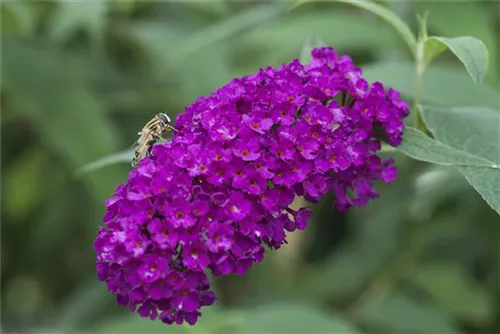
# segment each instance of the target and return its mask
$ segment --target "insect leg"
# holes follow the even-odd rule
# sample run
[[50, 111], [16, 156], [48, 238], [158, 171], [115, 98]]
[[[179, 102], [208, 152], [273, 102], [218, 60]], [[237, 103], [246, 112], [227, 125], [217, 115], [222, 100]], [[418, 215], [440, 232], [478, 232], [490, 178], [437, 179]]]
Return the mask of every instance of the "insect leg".
[[138, 160], [136, 156], [134, 156], [132, 160], [131, 165], [133, 168], [136, 168], [138, 164]]
[[154, 141], [156, 141], [158, 139], [162, 138], [161, 134], [159, 133], [152, 133], [152, 137], [156, 140], [152, 141], [151, 145], [152, 143], [153, 145]]
[[179, 132], [179, 130], [178, 130], [172, 126], [171, 125], [167, 125], [167, 130], [169, 130], [175, 132]]

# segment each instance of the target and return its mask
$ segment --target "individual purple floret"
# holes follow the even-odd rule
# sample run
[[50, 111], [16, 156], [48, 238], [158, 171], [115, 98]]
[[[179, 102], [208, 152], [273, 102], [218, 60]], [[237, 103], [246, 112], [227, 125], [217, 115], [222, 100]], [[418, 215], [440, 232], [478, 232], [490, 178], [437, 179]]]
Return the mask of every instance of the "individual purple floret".
[[98, 276], [116, 296], [119, 304], [128, 307], [143, 317], [158, 318], [168, 324], [197, 323], [201, 307], [213, 304], [216, 300], [207, 275], [243, 274], [255, 263], [262, 261], [265, 246], [275, 250], [286, 243], [286, 232], [304, 229], [312, 213], [308, 208], [293, 209], [289, 207], [296, 196], [302, 196], [309, 202], [316, 203], [329, 192], [334, 192], [336, 209], [345, 210], [353, 206], [362, 207], [378, 195], [373, 186], [374, 181], [392, 182], [398, 173], [391, 159], [384, 161], [377, 155], [383, 140], [394, 146], [400, 145], [404, 128], [403, 120], [408, 114], [408, 106], [394, 89], [386, 90], [380, 82], [370, 84], [361, 77], [362, 71], [346, 56], [338, 56], [330, 46], [313, 50], [311, 63], [304, 65], [295, 60], [276, 69], [268, 67], [252, 75], [234, 79], [208, 97], [200, 97], [179, 116], [175, 125], [178, 130], [172, 140], [154, 146], [151, 155], [140, 161], [138, 168], [131, 171], [126, 183], [119, 186], [106, 204], [105, 226], [100, 228], [95, 244]]

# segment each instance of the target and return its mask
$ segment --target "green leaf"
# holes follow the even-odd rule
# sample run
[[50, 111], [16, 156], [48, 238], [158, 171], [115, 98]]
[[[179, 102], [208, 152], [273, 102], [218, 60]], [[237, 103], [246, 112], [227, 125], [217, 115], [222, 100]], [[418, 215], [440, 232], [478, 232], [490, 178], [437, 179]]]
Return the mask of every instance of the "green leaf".
[[294, 10], [298, 7], [308, 3], [312, 3], [314, 1], [312, 0], [298, 0], [294, 1], [288, 10], [290, 11]]
[[29, 2], [20, 2], [6, 1], [3, 2], [0, 10], [2, 19], [2, 29], [3, 33], [12, 33], [27, 37], [32, 35], [36, 28], [38, 18], [34, 7]]
[[[426, 220], [424, 212], [430, 218], [433, 213], [438, 214], [442, 203], [447, 200], [455, 199], [466, 192], [471, 192], [470, 186], [461, 173], [454, 168], [448, 168], [447, 166], [431, 165], [426, 168], [414, 181], [414, 212], [420, 212], [419, 216]], [[415, 230], [412, 234], [419, 234]], [[433, 227], [438, 224], [431, 223]]]
[[[412, 54], [415, 56], [417, 47], [417, 41], [414, 34], [401, 18], [400, 18], [390, 10], [378, 4], [366, 1], [344, 0], [332, 0], [332, 2], [344, 3], [353, 5], [371, 12], [376, 15], [388, 22], [401, 36], [408, 46]], [[291, 11], [302, 5], [308, 3], [313, 2], [313, 0], [299, 0], [294, 2], [290, 8]]]
[[310, 62], [311, 58], [311, 53], [313, 49], [317, 47], [326, 46], [326, 44], [322, 39], [315, 36], [316, 35], [311, 35], [305, 41], [301, 51], [300, 60], [302, 64], [306, 64]]
[[351, 4], [369, 11], [383, 19], [387, 21], [400, 35], [406, 43], [410, 50], [410, 51], [414, 56], [416, 53], [416, 48], [417, 42], [415, 36], [406, 23], [390, 10], [382, 6], [375, 3], [369, 2], [358, 1], [350, 0], [335, 0], [339, 2]]
[[277, 17], [283, 11], [284, 5], [280, 3], [273, 3], [257, 6], [253, 6], [249, 9], [243, 10], [230, 16], [226, 19], [213, 25], [201, 29], [197, 32], [185, 37], [175, 45], [171, 45], [172, 55], [172, 62], [174, 65], [189, 55], [198, 52], [205, 47], [235, 36], [256, 27]]
[[111, 2], [109, 3], [110, 7], [110, 11], [116, 10], [116, 11], [124, 13], [129, 14], [133, 13], [136, 8], [136, 4], [137, 4], [135, 0], [125, 0], [123, 1], [115, 2]]
[[482, 82], [488, 71], [489, 57], [487, 48], [481, 40], [469, 36], [450, 38], [436, 36], [432, 36], [427, 38], [423, 41], [424, 45], [424, 59], [427, 65], [437, 56], [444, 51], [448, 49], [456, 55], [463, 64], [469, 74], [475, 83], [479, 84]]
[[474, 188], [489, 205], [496, 211], [500, 214], [500, 172], [496, 169], [476, 167], [457, 167], [460, 172], [464, 175], [466, 179]]
[[[230, 81], [233, 77], [228, 68], [228, 60], [225, 53], [226, 49], [224, 45], [219, 46], [211, 46], [205, 47], [203, 52], [195, 53], [191, 54], [185, 58], [183, 62], [178, 65], [176, 69], [182, 82], [182, 87], [184, 91], [183, 97], [185, 97], [184, 104], [188, 105], [199, 96], [205, 96], [210, 94], [218, 88]], [[192, 78], [198, 78], [195, 80]]]
[[[407, 190], [412, 185], [401, 176], [402, 181], [387, 187], [377, 187], [381, 194], [381, 200], [373, 202], [363, 210], [351, 212], [350, 217], [353, 224], [349, 228], [354, 235], [346, 246], [338, 250], [323, 262], [313, 266], [304, 267], [298, 274], [300, 288], [295, 291], [300, 298], [314, 302], [337, 301], [341, 302], [357, 294], [392, 258], [399, 248], [401, 225], [407, 214], [407, 207], [388, 205], [397, 201], [408, 202], [413, 199], [413, 193]], [[320, 212], [315, 215], [312, 223], [319, 223], [325, 218], [323, 211], [331, 211], [331, 203], [327, 200], [321, 203]]]
[[458, 150], [434, 140], [415, 128], [409, 127], [404, 131], [403, 141], [401, 145], [396, 148], [407, 155], [415, 159], [436, 164], [450, 166], [478, 166], [495, 168], [499, 167], [496, 164], [479, 156], [474, 155], [462, 150]]
[[210, 14], [221, 15], [229, 14], [230, 10], [229, 4], [225, 1], [221, 0], [212, 0], [210, 1], [184, 1], [176, 3], [179, 5], [185, 6], [191, 10], [194, 10]]
[[[460, 214], [454, 211], [443, 216], [438, 216], [440, 219], [429, 219], [423, 224], [414, 229], [409, 237], [408, 243], [407, 247], [413, 252], [417, 254], [427, 254], [433, 252], [435, 246], [441, 245], [447, 241], [456, 240], [462, 240], [470, 236], [470, 232], [467, 219], [456, 219]], [[456, 196], [466, 191], [463, 187], [468, 185], [461, 174], [457, 171], [460, 181], [455, 178], [449, 179], [447, 184], [436, 184], [433, 188], [433, 192], [427, 197], [416, 201], [415, 212], [429, 212], [428, 217], [437, 217], [433, 214], [435, 209], [431, 205], [439, 206], [444, 200], [449, 200], [451, 196]], [[436, 196], [436, 191], [446, 192], [437, 196]], [[425, 199], [429, 203], [426, 205], [422, 203]], [[437, 197], [440, 195], [442, 198]]]
[[430, 16], [428, 22], [429, 29], [433, 32], [433, 35], [452, 37], [467, 36], [471, 36], [483, 41], [489, 51], [490, 69], [488, 77], [494, 81], [498, 76], [498, 39], [495, 27], [495, 11], [489, 10], [488, 5], [483, 1], [411, 1], [407, 3], [414, 11], [422, 13], [429, 12]]
[[186, 323], [182, 325], [166, 325], [158, 319], [154, 321], [147, 318], [142, 318], [137, 314], [115, 317], [99, 325], [92, 328], [92, 333], [105, 334], [133, 334], [137, 333], [152, 334], [163, 333], [168, 334], [199, 333], [212, 334], [220, 333], [222, 328], [226, 326], [232, 326], [234, 322], [239, 321], [240, 317], [239, 312], [222, 310], [213, 305], [202, 309], [202, 315], [194, 326], [191, 326]]
[[64, 42], [73, 37], [77, 31], [82, 30], [87, 32], [93, 42], [99, 42], [103, 36], [105, 30], [106, 18], [108, 3], [104, 1], [76, 2], [67, 1], [57, 2], [57, 6], [51, 20], [48, 33], [51, 39], [58, 42]]
[[67, 333], [71, 332], [85, 324], [93, 316], [105, 311], [106, 302], [114, 301], [113, 297], [106, 288], [106, 285], [92, 277], [92, 278], [78, 284], [78, 288], [73, 290], [62, 302], [57, 313], [56, 323], [51, 329], [61, 332]]
[[[13, 104], [40, 134], [41, 142], [48, 146], [71, 170], [75, 169], [93, 160], [106, 155], [117, 150], [119, 137], [102, 104], [89, 89], [86, 74], [87, 68], [81, 59], [73, 55], [56, 52], [47, 45], [35, 45], [13, 38], [4, 38], [3, 43], [4, 48], [2, 63], [3, 91]], [[92, 177], [84, 179], [90, 186], [97, 201], [101, 203], [117, 182], [120, 174], [107, 172], [106, 174], [96, 173]]]
[[424, 120], [429, 129], [438, 140], [453, 147], [461, 149], [475, 155], [480, 156], [498, 165], [500, 161], [500, 142], [498, 141], [500, 133], [500, 114], [498, 111], [482, 107], [461, 107], [449, 108], [437, 107], [426, 105], [421, 108]]
[[[452, 106], [477, 105], [496, 109], [500, 108], [497, 91], [490, 87], [485, 85], [476, 85], [471, 81], [469, 76], [461, 69], [457, 67], [431, 66], [426, 70], [424, 77], [424, 89], [422, 99], [425, 103], [437, 105]], [[415, 65], [412, 63], [395, 63], [374, 63], [363, 68], [364, 76], [368, 81], [379, 81], [388, 86], [394, 87], [404, 95], [408, 96], [412, 96], [415, 89], [416, 76], [415, 73]]]
[[488, 294], [464, 269], [459, 263], [451, 261], [437, 261], [424, 265], [414, 278], [414, 282], [426, 290], [430, 295], [444, 310], [448, 310], [454, 315], [469, 322], [484, 324], [492, 320], [494, 308], [493, 307], [493, 296]]
[[[72, 231], [73, 226], [66, 223], [68, 221], [73, 219], [75, 196], [74, 183], [64, 185], [67, 175], [61, 166], [54, 166], [54, 164], [50, 164], [50, 171], [43, 170], [45, 183], [51, 186], [44, 188], [44, 193], [45, 201], [42, 201], [43, 208], [38, 215], [37, 219], [37, 223], [30, 234], [29, 245], [30, 245], [29, 252], [33, 254], [32, 258], [34, 262], [43, 261], [47, 254], [61, 246]], [[65, 211], [60, 209], [65, 207]]]
[[443, 52], [448, 48], [447, 45], [438, 40], [434, 37], [427, 37], [423, 39], [422, 38], [423, 48], [423, 59], [424, 63], [426, 66], [430, 64], [434, 58], [441, 54]]
[[390, 331], [396, 333], [438, 333], [443, 334], [460, 333], [458, 327], [450, 316], [429, 304], [417, 302], [400, 292], [396, 292], [381, 299], [369, 301], [365, 304], [354, 314], [354, 318], [361, 323], [369, 327], [380, 329], [378, 332]]
[[300, 58], [301, 63], [306, 64], [310, 62], [311, 58], [311, 52], [314, 47], [313, 44], [314, 36], [309, 36], [305, 41], [300, 54]]
[[171, 46], [176, 45], [182, 40], [182, 36], [185, 31], [181, 30], [172, 22], [165, 22], [143, 20], [130, 23], [130, 38], [144, 54], [152, 75], [168, 78], [169, 71], [171, 66], [169, 62], [172, 54], [176, 50]]
[[462, 166], [457, 167], [464, 175], [468, 181], [493, 209], [500, 213], [500, 160], [500, 113], [491, 109], [479, 107], [467, 107], [443, 108], [428, 106], [423, 106], [422, 111], [423, 119], [427, 127], [438, 141], [455, 149], [463, 151], [490, 161], [491, 167]]
[[41, 181], [43, 177], [42, 170], [42, 165], [46, 159], [46, 157], [43, 152], [37, 149], [31, 149], [19, 157], [16, 161], [10, 162], [5, 171], [5, 177], [3, 181], [4, 192], [9, 195], [4, 197], [4, 211], [10, 218], [11, 222], [20, 221], [29, 215], [33, 213], [33, 210], [38, 203], [38, 196], [41, 191]]
[[301, 269], [300, 275], [297, 279], [297, 285], [303, 287], [294, 291], [298, 299], [311, 301], [315, 303], [325, 301], [327, 298], [333, 300], [341, 300], [346, 297], [351, 296], [361, 289], [370, 279], [385, 259], [383, 256], [379, 256], [380, 251], [369, 246], [365, 246], [363, 249], [359, 250], [353, 247], [339, 252], [325, 261], [322, 266], [307, 267]]
[[[237, 42], [236, 46], [250, 53], [258, 50], [257, 55], [258, 59], [253, 66], [259, 66], [263, 63], [268, 64], [278, 64], [288, 61], [299, 53], [304, 45], [304, 41], [314, 36], [320, 36], [324, 41], [323, 45], [333, 45], [338, 51], [351, 50], [379, 50], [396, 45], [397, 36], [388, 26], [376, 21], [367, 19], [348, 11], [340, 10], [330, 13], [319, 11], [309, 12], [286, 16], [262, 26], [242, 36]], [[331, 31], [349, 31], [349, 34], [341, 33], [327, 33]]]
[[337, 333], [348, 334], [361, 333], [350, 322], [339, 315], [333, 314], [327, 314], [320, 310], [311, 307], [307, 305], [295, 304], [270, 304], [245, 312], [245, 317], [234, 332], [237, 333], [247, 333], [251, 334], [258, 333], [286, 333], [290, 334], [295, 333]]
[[187, 326], [179, 326], [175, 325], [169, 326], [158, 320], [154, 321], [147, 318], [142, 318], [136, 314], [121, 317], [108, 321], [91, 332], [98, 334], [134, 334], [138, 333], [145, 334], [153, 334], [162, 333], [167, 334], [171, 333], [180, 334], [189, 333]]
[[80, 176], [87, 173], [115, 164], [120, 163], [130, 163], [133, 157], [134, 153], [133, 148], [128, 150], [122, 151], [117, 153], [108, 155], [95, 161], [85, 165], [74, 172], [75, 176]]
[[68, 156], [77, 163], [83, 163], [90, 158], [95, 158], [113, 151], [117, 144], [117, 137], [116, 130], [109, 120], [100, 103], [86, 86], [84, 73], [86, 69], [79, 60], [68, 55], [63, 56], [48, 48], [34, 46], [15, 39], [4, 39], [4, 51], [2, 64], [3, 84], [6, 91], [13, 98], [15, 103], [29, 120], [33, 122], [35, 128], [42, 132], [58, 151]]

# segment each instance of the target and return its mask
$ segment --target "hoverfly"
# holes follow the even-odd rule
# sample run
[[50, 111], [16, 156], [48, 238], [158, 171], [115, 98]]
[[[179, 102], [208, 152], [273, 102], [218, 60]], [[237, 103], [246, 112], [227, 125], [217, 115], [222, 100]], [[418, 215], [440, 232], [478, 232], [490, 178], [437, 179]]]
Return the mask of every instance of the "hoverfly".
[[164, 131], [173, 131], [177, 132], [179, 131], [170, 125], [171, 121], [169, 117], [166, 113], [159, 113], [145, 125], [140, 132], [138, 132], [139, 137], [135, 145], [135, 154], [132, 160], [131, 164], [133, 168], [136, 168], [140, 160], [149, 154], [150, 154], [153, 145], [161, 136]]

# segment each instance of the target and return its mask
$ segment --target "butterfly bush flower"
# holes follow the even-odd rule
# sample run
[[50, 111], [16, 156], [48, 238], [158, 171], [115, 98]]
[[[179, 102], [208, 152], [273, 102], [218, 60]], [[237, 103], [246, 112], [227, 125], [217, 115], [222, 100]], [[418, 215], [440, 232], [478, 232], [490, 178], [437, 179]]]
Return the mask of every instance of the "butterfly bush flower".
[[386, 88], [379, 82], [369, 84], [349, 57], [337, 55], [333, 48], [324, 47], [313, 50], [311, 63], [304, 65], [295, 60], [278, 68], [269, 67], [249, 76], [235, 79], [209, 96], [199, 98], [178, 117], [176, 126], [179, 131], [167, 143], [155, 145], [150, 156], [140, 161], [138, 168], [131, 171], [126, 183], [119, 186], [106, 204], [107, 211], [95, 242], [98, 276], [116, 296], [119, 304], [128, 307], [143, 317], [157, 318], [168, 324], [197, 323], [201, 307], [213, 304], [217, 300], [206, 275], [244, 274], [254, 263], [262, 261], [265, 246], [275, 250], [286, 243], [286, 231], [304, 230], [312, 213], [306, 208], [293, 209], [289, 207], [297, 195], [315, 204], [327, 193], [334, 192], [336, 209], [345, 210], [353, 206], [362, 207], [378, 195], [373, 186], [374, 181], [379, 180], [388, 183], [395, 179], [397, 172], [392, 159], [384, 161], [377, 155], [383, 140], [395, 147], [400, 144], [404, 127], [403, 120], [408, 114], [408, 107], [396, 90]]

